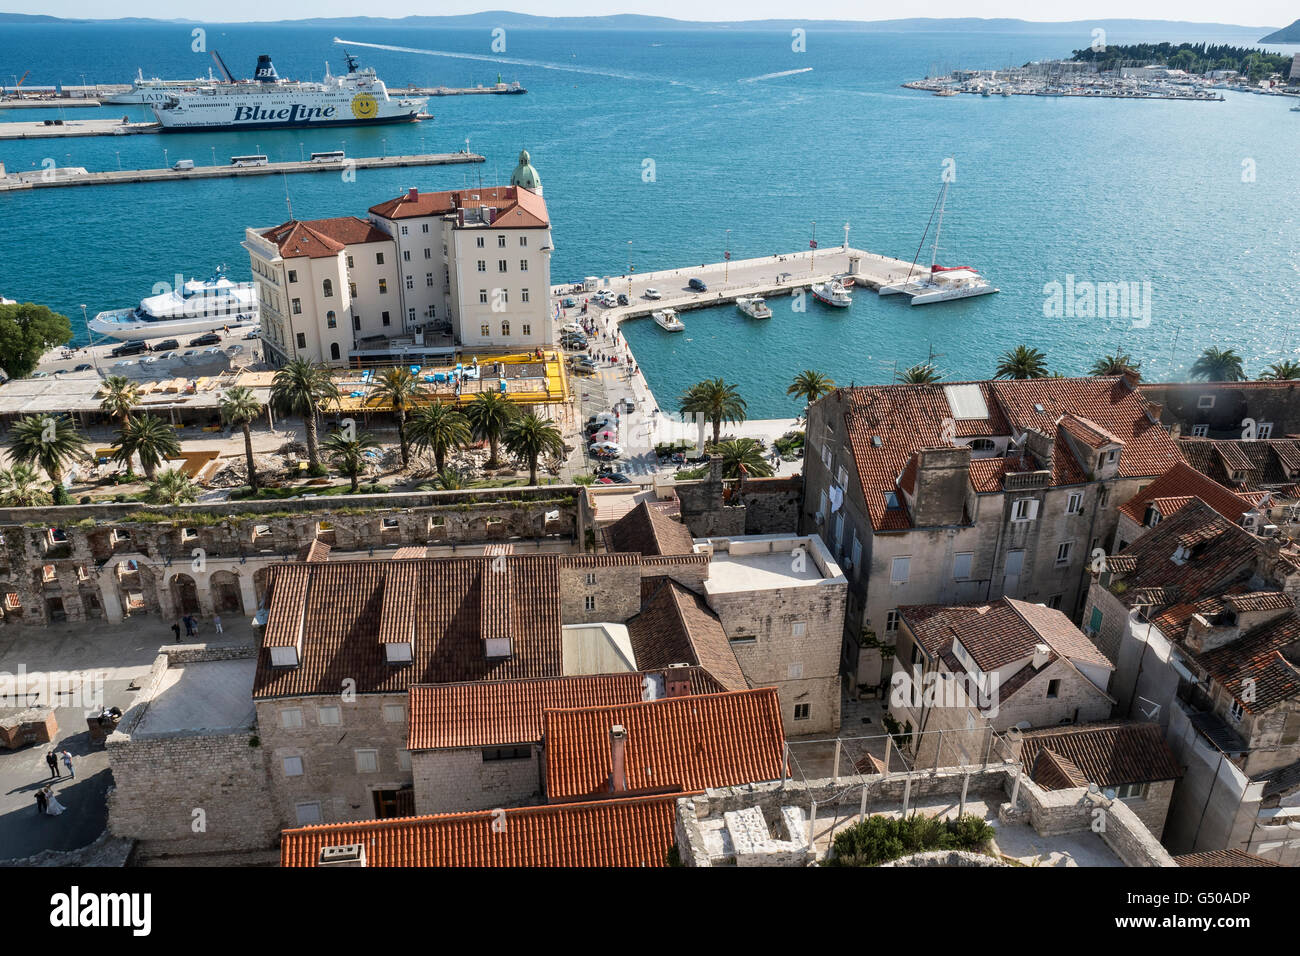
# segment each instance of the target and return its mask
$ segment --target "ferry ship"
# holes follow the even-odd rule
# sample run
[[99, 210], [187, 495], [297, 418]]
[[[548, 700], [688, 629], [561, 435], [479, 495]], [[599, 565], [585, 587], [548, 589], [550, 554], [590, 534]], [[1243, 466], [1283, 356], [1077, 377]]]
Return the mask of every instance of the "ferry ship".
[[328, 75], [319, 83], [279, 79], [269, 55], [260, 55], [253, 80], [209, 84], [191, 89], [173, 90], [165, 101], [152, 107], [163, 132], [187, 132], [238, 129], [284, 129], [369, 125], [416, 121], [429, 100], [425, 97], [390, 97], [384, 82], [378, 79], [373, 68], [358, 68], [356, 57], [345, 53], [348, 72], [343, 76]]
[[197, 78], [190, 80], [164, 80], [156, 77], [148, 79], [144, 78], [141, 70], [137, 70], [137, 76], [128, 90], [109, 94], [100, 98], [102, 103], [115, 105], [150, 104], [160, 104], [169, 99], [173, 93], [182, 90], [195, 88], [220, 82], [209, 69], [208, 78]]
[[125, 341], [141, 340], [175, 335], [196, 334], [223, 328], [258, 324], [259, 318], [258, 297], [254, 282], [234, 283], [219, 268], [212, 277], [206, 280], [190, 279], [178, 289], [144, 298], [136, 308], [102, 311], [88, 322], [88, 328], [98, 334]]

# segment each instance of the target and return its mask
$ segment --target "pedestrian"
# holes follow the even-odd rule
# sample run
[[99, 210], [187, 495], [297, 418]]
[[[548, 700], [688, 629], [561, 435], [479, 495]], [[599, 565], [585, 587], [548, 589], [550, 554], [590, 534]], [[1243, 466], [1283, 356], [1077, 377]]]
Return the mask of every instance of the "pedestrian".
[[53, 816], [57, 816], [63, 813], [66, 809], [59, 801], [48, 785], [44, 789], [47, 802], [46, 814]]
[[58, 767], [58, 759], [53, 749], [46, 754], [46, 760], [51, 772], [51, 776], [57, 779], [61, 776]]
[[219, 615], [214, 614], [213, 623], [216, 634], [220, 635], [224, 633], [221, 619]]
[[38, 808], [38, 813], [45, 816], [47, 809], [47, 799], [44, 788], [36, 792], [35, 797]]
[[72, 756], [69, 751], [65, 750], [61, 752], [62, 761], [64, 765], [68, 770], [70, 777], [75, 778], [75, 774], [73, 766]]
[[171, 629], [173, 630], [175, 641], [179, 643], [180, 641], [180, 630], [181, 630], [179, 622], [175, 622], [171, 625]]
[[187, 636], [191, 637], [196, 636], [197, 630], [196, 621], [192, 615], [186, 615], [183, 619], [185, 626]]

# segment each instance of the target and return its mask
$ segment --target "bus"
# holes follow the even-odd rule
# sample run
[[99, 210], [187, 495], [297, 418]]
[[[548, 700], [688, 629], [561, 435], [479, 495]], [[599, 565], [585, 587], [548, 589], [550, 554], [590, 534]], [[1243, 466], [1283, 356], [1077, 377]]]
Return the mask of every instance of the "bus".
[[310, 158], [310, 162], [316, 163], [333, 162], [342, 162], [345, 158], [345, 154], [343, 150], [332, 151], [312, 152]]
[[265, 155], [243, 155], [241, 156], [232, 156], [230, 160], [230, 165], [234, 167], [257, 166], [268, 165], [268, 157]]

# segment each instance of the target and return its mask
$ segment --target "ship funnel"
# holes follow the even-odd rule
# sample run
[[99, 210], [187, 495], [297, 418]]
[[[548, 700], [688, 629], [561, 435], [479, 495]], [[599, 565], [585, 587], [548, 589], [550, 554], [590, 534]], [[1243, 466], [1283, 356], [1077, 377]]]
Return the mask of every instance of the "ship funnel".
[[273, 83], [278, 81], [278, 76], [269, 55], [259, 55], [254, 77], [255, 81], [266, 83]]

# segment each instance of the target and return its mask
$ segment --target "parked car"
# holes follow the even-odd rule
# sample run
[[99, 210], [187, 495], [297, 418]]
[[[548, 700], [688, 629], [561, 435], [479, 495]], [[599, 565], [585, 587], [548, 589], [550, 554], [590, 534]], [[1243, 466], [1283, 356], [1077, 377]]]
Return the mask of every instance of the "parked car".
[[201, 346], [218, 345], [221, 341], [221, 337], [218, 333], [212, 332], [208, 332], [189, 341], [188, 345], [192, 347]]
[[574, 362], [571, 366], [571, 370], [578, 374], [587, 375], [595, 374], [598, 369], [596, 363], [591, 358], [584, 358]]
[[110, 351], [110, 356], [115, 358], [139, 354], [147, 351], [147, 344], [142, 341], [129, 341], [115, 347]]
[[643, 293], [644, 298], [652, 300], [658, 300], [662, 298], [660, 291], [654, 288], [646, 288]]
[[707, 286], [701, 279], [695, 278], [690, 279], [688, 284], [690, 289], [699, 292], [704, 292], [708, 291]]
[[236, 355], [242, 353], [244, 349], [242, 345], [236, 344], [227, 348], [227, 352], [232, 355]]
[[585, 350], [588, 346], [588, 342], [585, 337], [572, 335], [566, 335], [561, 338], [561, 344], [563, 348], [573, 351], [578, 351]]
[[51, 373], [42, 370], [33, 372], [29, 377], [33, 379], [39, 379], [49, 377]]
[[260, 338], [260, 328], [255, 327], [247, 332], [243, 337], [245, 340], [256, 339]]
[[171, 351], [179, 348], [180, 344], [178, 340], [174, 339], [167, 339], [152, 346], [150, 351], [159, 352]]
[[617, 297], [617, 304], [621, 306], [626, 306], [630, 304], [630, 301], [628, 295], [621, 292]]
[[75, 372], [89, 371], [93, 369], [93, 365], [89, 363], [81, 363], [72, 370]]
[[560, 303], [563, 308], [575, 308], [578, 304], [576, 298], [570, 296], [562, 298]]
[[160, 356], [154, 355], [151, 355], [144, 357], [139, 360], [141, 365], [156, 363], [160, 360]]
[[618, 484], [626, 484], [631, 483], [631, 478], [626, 474], [619, 472], [612, 472], [605, 476], [607, 478], [613, 483]]
[[587, 421], [587, 430], [590, 431], [596, 426], [602, 424], [614, 425], [618, 423], [619, 417], [613, 412], [607, 411], [595, 414], [589, 417]]
[[123, 368], [135, 365], [136, 361], [133, 359], [126, 359], [113, 364], [113, 368]]
[[217, 346], [213, 346], [203, 350], [201, 354], [208, 355], [218, 355], [222, 354], [221, 348]]

